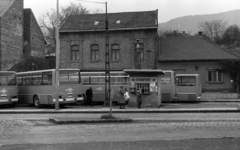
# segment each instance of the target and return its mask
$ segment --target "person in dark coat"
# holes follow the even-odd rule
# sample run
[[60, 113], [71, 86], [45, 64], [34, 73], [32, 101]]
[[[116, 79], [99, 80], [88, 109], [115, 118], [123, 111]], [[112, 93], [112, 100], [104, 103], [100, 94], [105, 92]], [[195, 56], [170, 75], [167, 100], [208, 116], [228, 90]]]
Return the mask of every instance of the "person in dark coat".
[[141, 90], [140, 88], [137, 92], [137, 96], [136, 94], [137, 97], [138, 109], [141, 109], [142, 99]]
[[87, 104], [91, 106], [92, 106], [92, 104], [93, 92], [91, 86], [88, 90], [87, 88], [86, 94], [87, 98]]
[[121, 109], [125, 109], [125, 105], [124, 92], [123, 87], [121, 86], [118, 92], [118, 100], [120, 108]]

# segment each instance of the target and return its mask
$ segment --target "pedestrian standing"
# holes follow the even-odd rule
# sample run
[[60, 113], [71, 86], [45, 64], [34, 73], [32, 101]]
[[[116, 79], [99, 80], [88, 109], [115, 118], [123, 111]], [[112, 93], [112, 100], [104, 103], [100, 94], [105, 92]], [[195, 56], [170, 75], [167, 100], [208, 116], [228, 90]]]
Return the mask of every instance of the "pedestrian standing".
[[140, 88], [137, 92], [137, 97], [138, 109], [141, 109], [142, 99], [141, 91]]
[[125, 87], [124, 99], [125, 97], [125, 104], [128, 105], [130, 98], [129, 94], [127, 89]]
[[120, 109], [125, 109], [125, 104], [124, 93], [123, 86], [121, 86], [118, 92], [119, 101]]
[[88, 90], [87, 88], [86, 94], [87, 98], [87, 104], [91, 106], [92, 108], [92, 104], [93, 92], [91, 86]]

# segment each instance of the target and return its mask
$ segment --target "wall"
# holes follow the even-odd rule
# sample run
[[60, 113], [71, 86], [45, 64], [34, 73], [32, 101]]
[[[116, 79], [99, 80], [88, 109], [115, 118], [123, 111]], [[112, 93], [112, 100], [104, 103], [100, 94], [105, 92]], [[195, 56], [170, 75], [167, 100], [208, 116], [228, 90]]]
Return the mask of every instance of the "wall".
[[3, 69], [12, 63], [19, 60], [23, 52], [23, 4], [23, 0], [16, 0], [13, 4], [5, 13], [2, 17], [1, 20], [1, 63], [0, 67], [1, 71]]
[[[170, 70], [179, 68], [180, 69], [186, 69], [186, 73], [191, 74], [200, 74], [201, 81], [202, 87], [203, 92], [208, 91], [225, 91], [225, 92], [234, 90], [234, 86], [232, 82], [230, 81], [232, 80], [229, 74], [225, 72], [223, 74], [223, 82], [221, 83], [208, 83], [207, 80], [208, 75], [207, 68], [223, 68], [221, 64], [222, 63], [216, 62], [170, 62], [166, 63], [162, 62], [158, 62], [157, 64], [157, 68], [164, 70]], [[195, 67], [198, 66], [197, 68]]]
[[[86, 32], [84, 33], [60, 33], [60, 49], [61, 53], [60, 56], [60, 68], [79, 68], [82, 70], [105, 70], [105, 32]], [[143, 38], [144, 42], [144, 50], [151, 49], [155, 49], [155, 44], [156, 30], [139, 30], [117, 31], [109, 31], [109, 44], [111, 49], [111, 44], [115, 44], [115, 43], [120, 45], [120, 61], [110, 61], [111, 70], [117, 70], [130, 69], [135, 68], [138, 63], [138, 60], [136, 56], [135, 47], [135, 40]], [[144, 57], [144, 61], [142, 63], [142, 68], [146, 68], [153, 67], [155, 55], [153, 53], [143, 52], [145, 53]], [[79, 44], [80, 60], [75, 62], [70, 60], [71, 54], [71, 42]], [[90, 61], [90, 49], [91, 44], [99, 44], [99, 61]]]
[[44, 57], [45, 41], [43, 34], [39, 26], [33, 13], [31, 9], [24, 9], [24, 50], [25, 54], [33, 56], [37, 56]]

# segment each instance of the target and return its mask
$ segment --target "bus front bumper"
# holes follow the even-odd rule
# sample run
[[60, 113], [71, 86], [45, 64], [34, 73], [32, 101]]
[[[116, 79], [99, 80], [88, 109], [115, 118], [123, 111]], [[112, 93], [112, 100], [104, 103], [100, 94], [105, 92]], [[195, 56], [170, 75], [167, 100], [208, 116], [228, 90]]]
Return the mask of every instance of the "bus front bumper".
[[18, 98], [15, 98], [11, 99], [0, 99], [0, 105], [10, 104], [18, 102]]
[[[83, 101], [85, 99], [82, 97], [78, 97], [76, 98], [61, 98], [57, 99], [60, 101], [58, 102], [67, 103], [74, 103], [79, 101]], [[56, 99], [53, 99], [53, 102], [56, 102]]]

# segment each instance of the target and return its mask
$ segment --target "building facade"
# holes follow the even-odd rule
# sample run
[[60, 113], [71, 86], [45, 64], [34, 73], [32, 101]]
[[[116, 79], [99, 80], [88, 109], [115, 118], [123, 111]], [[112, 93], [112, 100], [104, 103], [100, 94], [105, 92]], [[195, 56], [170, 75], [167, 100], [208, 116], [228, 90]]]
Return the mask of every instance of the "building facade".
[[163, 70], [172, 70], [176, 73], [191, 74], [199, 74], [201, 79], [201, 83], [203, 92], [235, 92], [234, 82], [229, 73], [224, 69], [224, 64], [220, 61], [225, 60], [239, 59], [239, 56], [227, 50], [222, 48], [214, 43], [208, 40], [202, 36], [197, 36], [195, 37], [178, 37], [164, 38], [160, 38], [159, 45], [160, 43], [160, 48], [158, 52], [158, 59], [157, 68], [161, 68]]
[[23, 0], [1, 0], [0, 3], [0, 70], [2, 70], [12, 64], [20, 60], [21, 57], [23, 53], [23, 25], [24, 21], [23, 14]]
[[0, 70], [8, 70], [13, 68], [15, 64], [19, 62], [24, 54], [34, 56], [44, 56], [45, 40], [43, 35], [31, 10], [31, 9], [23, 10], [23, 6], [24, 0], [1, 0], [0, 3]]
[[31, 9], [24, 9], [24, 30], [23, 53], [24, 55], [35, 56], [44, 57], [44, 51], [46, 43], [44, 36]]
[[[156, 48], [158, 22], [157, 21], [157, 9], [156, 11], [136, 12], [110, 13], [108, 14], [109, 38], [110, 66], [111, 70], [118, 70], [138, 68], [154, 68], [155, 54], [147, 51], [148, 50], [155, 50]], [[60, 28], [60, 68], [78, 68], [84, 71], [101, 71], [105, 70], [105, 14], [88, 14], [86, 15], [72, 15], [67, 18]], [[140, 48], [136, 47], [137, 42], [139, 42]]]
[[[157, 44], [158, 14], [157, 9], [153, 11], [135, 12], [111, 13], [108, 14], [108, 31], [109, 40], [108, 44], [110, 60], [110, 71], [122, 71], [128, 69], [152, 69], [156, 68], [156, 54]], [[105, 26], [106, 14], [89, 14], [85, 15], [72, 15], [67, 18], [60, 28], [60, 68], [79, 68], [82, 72], [101, 71], [105, 71], [106, 40]], [[143, 102], [145, 105], [158, 106], [159, 104], [160, 97], [157, 93], [158, 91], [150, 91], [150, 80], [148, 86], [143, 87], [149, 92], [143, 96]], [[135, 106], [137, 105], [135, 93], [143, 83], [134, 83], [134, 87], [128, 89], [132, 98], [130, 105]], [[156, 72], [150, 76], [155, 79], [162, 71]], [[136, 76], [138, 78], [146, 78], [146, 71], [144, 77], [143, 72]], [[97, 93], [100, 86], [94, 86], [93, 93]], [[125, 88], [129, 87], [128, 84]], [[147, 83], [143, 84], [147, 86]], [[132, 89], [134, 89], [132, 93]]]

